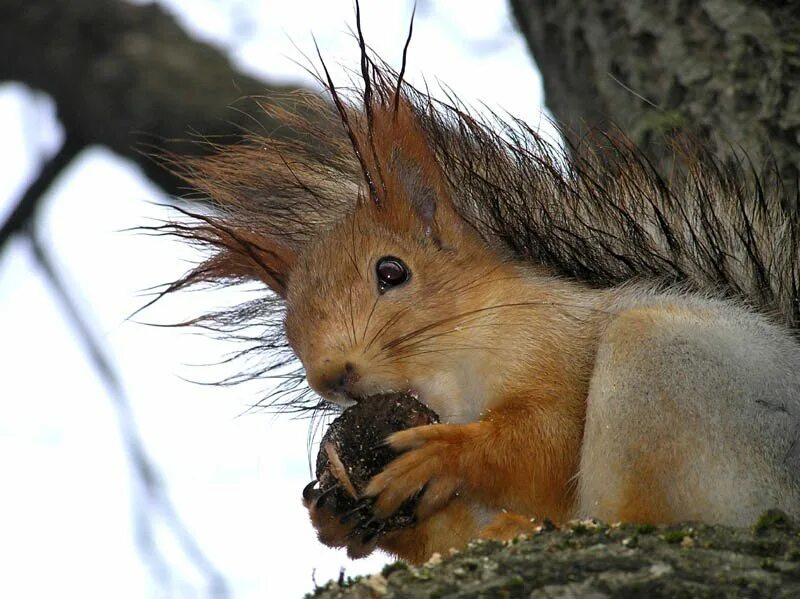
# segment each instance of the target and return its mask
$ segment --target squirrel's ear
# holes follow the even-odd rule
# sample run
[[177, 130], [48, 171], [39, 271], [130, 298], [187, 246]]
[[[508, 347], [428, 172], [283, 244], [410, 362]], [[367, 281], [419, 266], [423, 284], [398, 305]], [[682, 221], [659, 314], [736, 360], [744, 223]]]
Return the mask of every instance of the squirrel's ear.
[[425, 173], [421, 165], [408, 158], [397, 155], [393, 161], [393, 167], [392, 171], [402, 191], [403, 200], [409, 203], [414, 209], [416, 215], [422, 223], [426, 235], [433, 235], [436, 231], [436, 223], [437, 207], [443, 202], [438, 198], [439, 192], [436, 186]]
[[378, 173], [383, 177], [386, 190], [383, 200], [389, 210], [398, 215], [408, 214], [417, 224], [421, 224], [424, 234], [432, 238], [439, 244], [445, 243], [450, 235], [458, 235], [463, 224], [454, 207], [450, 189], [433, 150], [420, 125], [412, 108], [401, 103], [398, 111], [385, 114], [384, 127], [390, 124], [390, 133], [379, 137], [390, 146], [385, 153], [385, 167]]

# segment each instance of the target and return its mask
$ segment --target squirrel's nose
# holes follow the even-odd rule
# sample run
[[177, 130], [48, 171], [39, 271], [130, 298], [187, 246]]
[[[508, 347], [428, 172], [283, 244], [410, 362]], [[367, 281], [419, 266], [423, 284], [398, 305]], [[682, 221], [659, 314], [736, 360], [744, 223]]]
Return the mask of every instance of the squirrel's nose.
[[327, 370], [319, 379], [319, 391], [324, 394], [331, 393], [352, 394], [353, 386], [360, 380], [360, 376], [354, 364], [350, 362], [346, 362], [340, 367], [335, 367]]

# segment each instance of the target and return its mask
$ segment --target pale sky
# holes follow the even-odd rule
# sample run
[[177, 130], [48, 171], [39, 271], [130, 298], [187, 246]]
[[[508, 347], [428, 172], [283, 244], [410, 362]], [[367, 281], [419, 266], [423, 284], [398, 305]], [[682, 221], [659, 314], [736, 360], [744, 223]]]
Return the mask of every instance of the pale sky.
[[[231, 347], [198, 334], [144, 326], [124, 319], [144, 302], [140, 290], [177, 278], [197, 256], [175, 242], [122, 231], [167, 216], [160, 192], [129, 163], [98, 147], [86, 150], [49, 192], [38, 227], [42, 240], [51, 250], [87, 315], [91, 316], [124, 382], [145, 447], [161, 471], [178, 512], [214, 566], [226, 577], [232, 597], [298, 597], [313, 589], [312, 574], [320, 584], [345, 568], [348, 575], [378, 571], [387, 558], [381, 554], [356, 563], [317, 542], [300, 501], [301, 488], [309, 481], [306, 422], [257, 412], [241, 415], [264, 391], [255, 385], [224, 389], [198, 385], [185, 379], [210, 381], [225, 375], [225, 370], [195, 366], [219, 361]], [[4, 401], [0, 402], [0, 565], [0, 597], [207, 597], [207, 589], [167, 528], [156, 523], [154, 540], [173, 572], [170, 580], [155, 582], [136, 549], [132, 479], [113, 406], [21, 239], [0, 256], [0, 356]], [[437, 0], [419, 3], [407, 77], [413, 83], [448, 84], [465, 102], [511, 112], [535, 125], [542, 122], [540, 81], [503, 1], [464, 2]], [[358, 50], [347, 30], [355, 25], [352, 0], [172, 0], [164, 2], [195, 35], [227, 49], [239, 67], [268, 80], [313, 82], [297, 63], [313, 53], [312, 32], [329, 64], [354, 68]], [[60, 132], [50, 100], [17, 84], [0, 84], [0, 129], [6, 134], [0, 176], [0, 219], [42, 163], [60, 144]], [[361, 0], [364, 32], [370, 45], [391, 64], [399, 65], [412, 3]], [[189, 293], [167, 299], [140, 317], [150, 322], [175, 322], [213, 306], [236, 302], [236, 291], [221, 293]], [[334, 78], [346, 82], [345, 69], [333, 68]]]

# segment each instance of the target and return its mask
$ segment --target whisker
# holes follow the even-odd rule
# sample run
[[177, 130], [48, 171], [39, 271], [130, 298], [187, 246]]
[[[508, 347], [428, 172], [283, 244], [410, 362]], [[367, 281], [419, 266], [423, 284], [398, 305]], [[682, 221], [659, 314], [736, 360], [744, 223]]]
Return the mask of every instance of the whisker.
[[[425, 337], [419, 337], [415, 336], [408, 338], [388, 349], [395, 350], [407, 347], [411, 347], [418, 342], [423, 342], [441, 335], [453, 334], [463, 327], [475, 326], [472, 323], [481, 321], [481, 316], [480, 314], [465, 316], [462, 320], [459, 320], [457, 326], [440, 332], [433, 332], [429, 335]], [[435, 327], [430, 330], [434, 330], [439, 327]]]
[[500, 282], [511, 280], [519, 280], [519, 275], [511, 275], [507, 276], [503, 276], [476, 281], [472, 283], [467, 284], [462, 287], [457, 287], [450, 290], [453, 292], [457, 292], [461, 293], [471, 291], [485, 285], [493, 285]]
[[471, 324], [464, 326], [458, 326], [448, 330], [435, 333], [417, 340], [413, 340], [409, 343], [400, 345], [401, 349], [413, 347], [417, 344], [423, 343], [440, 337], [461, 332], [462, 331], [483, 328], [516, 327], [523, 326], [528, 323], [516, 322], [504, 322], [500, 323], [496, 322], [491, 323]]
[[[492, 278], [490, 275], [502, 266], [498, 264], [485, 273], [481, 273], [477, 275], [471, 280], [461, 286], [455, 285], [445, 287], [452, 293], [458, 293], [466, 291], [470, 291], [485, 284], [492, 284], [504, 280], [519, 279], [519, 275], [512, 275]], [[451, 281], [455, 282], [456, 277], [454, 276]]]
[[396, 322], [399, 318], [412, 309], [412, 306], [408, 306], [397, 311], [392, 317], [388, 318], [384, 324], [379, 328], [370, 340], [365, 347], [365, 351], [370, 348], [380, 335], [384, 332]]
[[[350, 286], [348, 290], [349, 307], [350, 311], [349, 325], [348, 336], [350, 336], [350, 340], [351, 346], [355, 346], [357, 339], [356, 340], [355, 321], [353, 301], [353, 286]], [[349, 335], [352, 333], [352, 336]]]
[[[516, 302], [514, 303], [501, 304], [469, 310], [458, 314], [445, 317], [429, 323], [398, 337], [382, 346], [381, 350], [387, 350], [397, 346], [408, 340], [412, 339], [416, 336], [437, 327], [461, 320], [469, 316], [480, 314], [488, 311], [505, 307], [513, 307], [522, 306], [534, 303], [530, 302]], [[535, 302], [535, 305], [542, 306], [542, 302]]]
[[393, 356], [391, 360], [387, 359], [382, 361], [388, 363], [395, 363], [409, 360], [411, 358], [422, 355], [435, 353], [438, 354], [448, 354], [454, 351], [466, 351], [470, 350], [477, 351], [493, 351], [500, 352], [503, 348], [496, 346], [448, 346], [447, 348], [437, 349], [430, 349], [416, 350], [410, 353]]
[[565, 308], [578, 309], [593, 312], [607, 313], [607, 311], [599, 308], [583, 305], [549, 301], [527, 301], [525, 302], [511, 302], [491, 305], [466, 311], [462, 313], [449, 316], [427, 324], [401, 336], [383, 345], [381, 349], [385, 351], [395, 347], [413, 338], [417, 335], [444, 325], [475, 315], [497, 310], [508, 308], [554, 306]]
[[377, 296], [368, 315], [364, 328], [361, 339], [363, 343], [366, 336], [367, 331], [373, 315], [378, 304], [381, 296]]

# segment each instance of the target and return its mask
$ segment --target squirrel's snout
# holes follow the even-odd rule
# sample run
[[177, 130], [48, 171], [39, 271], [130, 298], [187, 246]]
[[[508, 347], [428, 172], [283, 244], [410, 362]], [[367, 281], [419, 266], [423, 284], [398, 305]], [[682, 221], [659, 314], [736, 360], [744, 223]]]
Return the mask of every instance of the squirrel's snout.
[[342, 394], [352, 396], [353, 386], [359, 381], [361, 377], [355, 365], [350, 362], [343, 363], [345, 364], [326, 367], [318, 376], [308, 378], [311, 386], [321, 394], [325, 396]]

